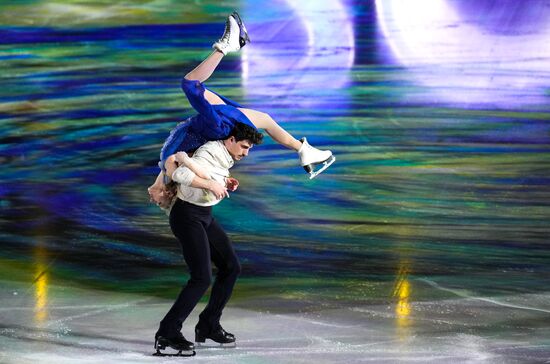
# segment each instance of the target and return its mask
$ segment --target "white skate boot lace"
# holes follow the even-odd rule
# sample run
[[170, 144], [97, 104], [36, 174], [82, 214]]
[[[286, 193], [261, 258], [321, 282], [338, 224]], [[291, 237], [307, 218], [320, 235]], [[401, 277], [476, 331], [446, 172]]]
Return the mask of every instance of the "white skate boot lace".
[[224, 33], [222, 37], [219, 41], [219, 43], [221, 43], [225, 46], [229, 46], [230, 36], [231, 30], [231, 26], [230, 21], [228, 18], [226, 21]]

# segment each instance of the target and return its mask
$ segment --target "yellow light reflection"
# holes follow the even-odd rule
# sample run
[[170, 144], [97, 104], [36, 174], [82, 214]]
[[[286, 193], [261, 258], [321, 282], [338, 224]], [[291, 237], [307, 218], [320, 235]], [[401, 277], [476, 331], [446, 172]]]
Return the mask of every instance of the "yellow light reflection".
[[43, 324], [48, 318], [48, 289], [49, 279], [47, 270], [48, 268], [46, 264], [46, 257], [47, 253], [45, 249], [39, 245], [35, 249], [34, 253], [36, 268], [36, 273], [34, 281], [35, 293], [34, 320], [36, 324]]
[[409, 265], [405, 262], [401, 262], [396, 282], [394, 288], [393, 295], [397, 300], [395, 308], [397, 329], [398, 335], [401, 340], [406, 340], [409, 336], [409, 331], [408, 329], [411, 323], [410, 317], [412, 312], [412, 307], [410, 301], [412, 287], [410, 281], [408, 280], [409, 272]]
[[396, 308], [396, 312], [399, 317], [408, 316], [410, 315], [410, 305], [409, 301], [410, 291], [410, 285], [409, 281], [405, 280], [401, 282], [398, 292], [397, 291], [398, 303]]
[[47, 307], [48, 299], [48, 276], [45, 270], [46, 267], [41, 264], [37, 266], [38, 271], [41, 272], [35, 281], [35, 314], [34, 318], [36, 323], [43, 323], [47, 319], [48, 315]]

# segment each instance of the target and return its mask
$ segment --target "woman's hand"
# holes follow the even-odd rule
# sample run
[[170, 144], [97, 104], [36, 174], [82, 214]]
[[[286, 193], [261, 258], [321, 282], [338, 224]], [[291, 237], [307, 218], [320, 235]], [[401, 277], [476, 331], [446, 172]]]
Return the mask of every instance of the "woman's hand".
[[239, 185], [239, 183], [237, 179], [231, 177], [227, 177], [229, 178], [226, 178], [226, 186], [228, 190], [232, 192], [236, 191]]
[[175, 154], [175, 160], [177, 161], [179, 165], [182, 165], [187, 166], [187, 162], [190, 158], [186, 152], [184, 152], [180, 151]]

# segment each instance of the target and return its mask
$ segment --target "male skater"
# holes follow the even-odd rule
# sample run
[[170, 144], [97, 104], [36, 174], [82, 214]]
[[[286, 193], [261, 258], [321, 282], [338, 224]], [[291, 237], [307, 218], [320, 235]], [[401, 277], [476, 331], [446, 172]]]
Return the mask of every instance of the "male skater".
[[[209, 172], [211, 179], [201, 178], [183, 163], [177, 169], [175, 165], [168, 165], [165, 173], [178, 183], [177, 198], [170, 212], [169, 220], [172, 231], [182, 246], [184, 259], [189, 268], [190, 278], [171, 308], [161, 322], [155, 337], [155, 347], [161, 356], [160, 350], [170, 347], [179, 351], [193, 352], [194, 344], [186, 340], [181, 333], [182, 324], [191, 312], [210, 285], [212, 277], [211, 260], [218, 269], [207, 306], [200, 315], [195, 330], [195, 341], [200, 343], [210, 339], [220, 344], [235, 343], [235, 336], [225, 331], [220, 324], [222, 311], [229, 299], [241, 268], [233, 247], [227, 235], [212, 215], [212, 207], [228, 195], [228, 188], [233, 191], [238, 183], [225, 184], [229, 174], [229, 169], [239, 160], [245, 157], [253, 145], [262, 143], [263, 135], [252, 126], [237, 122], [226, 139], [208, 142], [195, 151], [191, 159]], [[183, 151], [175, 155], [176, 162], [183, 162]]]

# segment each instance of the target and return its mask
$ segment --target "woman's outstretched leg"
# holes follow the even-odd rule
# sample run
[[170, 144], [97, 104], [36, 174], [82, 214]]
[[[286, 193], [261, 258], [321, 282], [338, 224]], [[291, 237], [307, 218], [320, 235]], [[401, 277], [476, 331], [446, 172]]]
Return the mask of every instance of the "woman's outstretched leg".
[[224, 55], [221, 51], [214, 50], [210, 55], [197, 66], [193, 70], [186, 74], [185, 78], [189, 80], [197, 80], [201, 82], [201, 83], [207, 80], [213, 73], [221, 61]]
[[246, 34], [246, 30], [238, 14], [234, 11], [227, 19], [223, 36], [217, 42], [213, 44], [214, 51], [200, 64], [185, 76], [186, 79], [191, 80], [197, 80], [204, 83], [212, 74], [219, 64], [224, 55], [228, 53], [237, 51], [249, 41], [248, 35]]
[[[213, 73], [221, 61], [224, 55], [221, 51], [215, 50], [202, 62], [191, 71], [185, 75], [185, 79], [190, 80], [197, 80], [201, 82], [201, 83], [207, 80]], [[223, 100], [215, 94], [209, 90], [205, 90], [204, 94], [204, 98], [212, 105], [224, 104]]]
[[310, 179], [312, 179], [331, 165], [336, 160], [329, 150], [324, 151], [313, 147], [308, 143], [306, 137], [298, 140], [285, 130], [268, 114], [252, 109], [238, 108], [256, 127], [264, 130], [278, 143], [297, 152], [299, 156], [301, 164], [310, 175]]
[[252, 109], [242, 108], [238, 108], [257, 128], [265, 130], [269, 136], [275, 140], [278, 143], [297, 152], [301, 147], [302, 143], [281, 127], [269, 114]]

